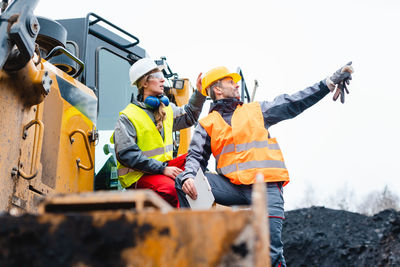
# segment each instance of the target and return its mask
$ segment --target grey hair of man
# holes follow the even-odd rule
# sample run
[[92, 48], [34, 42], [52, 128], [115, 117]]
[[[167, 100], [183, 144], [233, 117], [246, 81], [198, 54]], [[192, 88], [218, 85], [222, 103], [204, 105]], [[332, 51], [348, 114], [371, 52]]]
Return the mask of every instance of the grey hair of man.
[[221, 81], [223, 80], [218, 80], [218, 81], [214, 83], [210, 86], [209, 85], [208, 91], [210, 98], [214, 101], [216, 100], [216, 96], [215, 93], [214, 88], [218, 86], [220, 87], [221, 85]]

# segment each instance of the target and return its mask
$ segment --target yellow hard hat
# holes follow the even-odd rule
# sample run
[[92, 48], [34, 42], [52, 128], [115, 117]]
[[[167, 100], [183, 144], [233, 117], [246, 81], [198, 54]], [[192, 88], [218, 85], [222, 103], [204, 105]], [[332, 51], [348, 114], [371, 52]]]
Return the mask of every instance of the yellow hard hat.
[[222, 67], [217, 67], [212, 69], [205, 74], [202, 79], [202, 91], [201, 93], [206, 96], [208, 95], [207, 91], [208, 87], [214, 83], [215, 82], [226, 77], [231, 77], [235, 83], [236, 83], [241, 80], [241, 76], [237, 73], [230, 73], [228, 69], [226, 67], [220, 66]]

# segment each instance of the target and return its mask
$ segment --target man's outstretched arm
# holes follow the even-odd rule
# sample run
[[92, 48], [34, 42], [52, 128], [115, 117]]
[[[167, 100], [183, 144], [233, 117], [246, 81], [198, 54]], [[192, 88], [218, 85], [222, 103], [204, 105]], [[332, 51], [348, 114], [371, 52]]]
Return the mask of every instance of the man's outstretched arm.
[[260, 102], [261, 107], [266, 125], [268, 127], [277, 123], [283, 120], [294, 118], [308, 108], [315, 104], [328, 94], [336, 89], [340, 91], [334, 94], [337, 95], [345, 91], [342, 86], [348, 84], [351, 79], [351, 74], [353, 70], [351, 66], [351, 61], [329, 77], [313, 85], [291, 95], [283, 94], [277, 97], [272, 101], [264, 101]]

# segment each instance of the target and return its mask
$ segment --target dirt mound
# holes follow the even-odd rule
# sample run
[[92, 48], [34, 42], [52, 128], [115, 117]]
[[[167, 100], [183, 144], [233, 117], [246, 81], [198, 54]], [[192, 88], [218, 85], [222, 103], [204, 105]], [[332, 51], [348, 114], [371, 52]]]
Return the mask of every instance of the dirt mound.
[[400, 266], [400, 213], [393, 210], [385, 210], [371, 217], [355, 213], [345, 211], [328, 209], [323, 207], [311, 207], [313, 208], [295, 210], [286, 212], [286, 219], [284, 223], [282, 235], [285, 249], [284, 254], [286, 259], [287, 265], [291, 267], [300, 266]]

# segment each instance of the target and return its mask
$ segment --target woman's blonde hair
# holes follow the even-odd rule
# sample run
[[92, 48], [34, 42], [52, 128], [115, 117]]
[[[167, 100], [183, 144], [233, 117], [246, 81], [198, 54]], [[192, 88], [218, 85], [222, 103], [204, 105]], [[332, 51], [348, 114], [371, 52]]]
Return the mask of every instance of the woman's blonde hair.
[[[160, 131], [162, 128], [163, 122], [166, 118], [166, 113], [164, 109], [165, 105], [160, 101], [160, 104], [158, 108], [154, 110], [154, 116], [157, 130]], [[144, 91], [144, 82], [148, 81], [149, 77], [149, 75], [158, 70], [154, 70], [147, 73], [138, 80], [137, 85], [139, 91], [139, 95], [142, 95], [143, 97]], [[141, 100], [144, 101], [144, 99]]]

